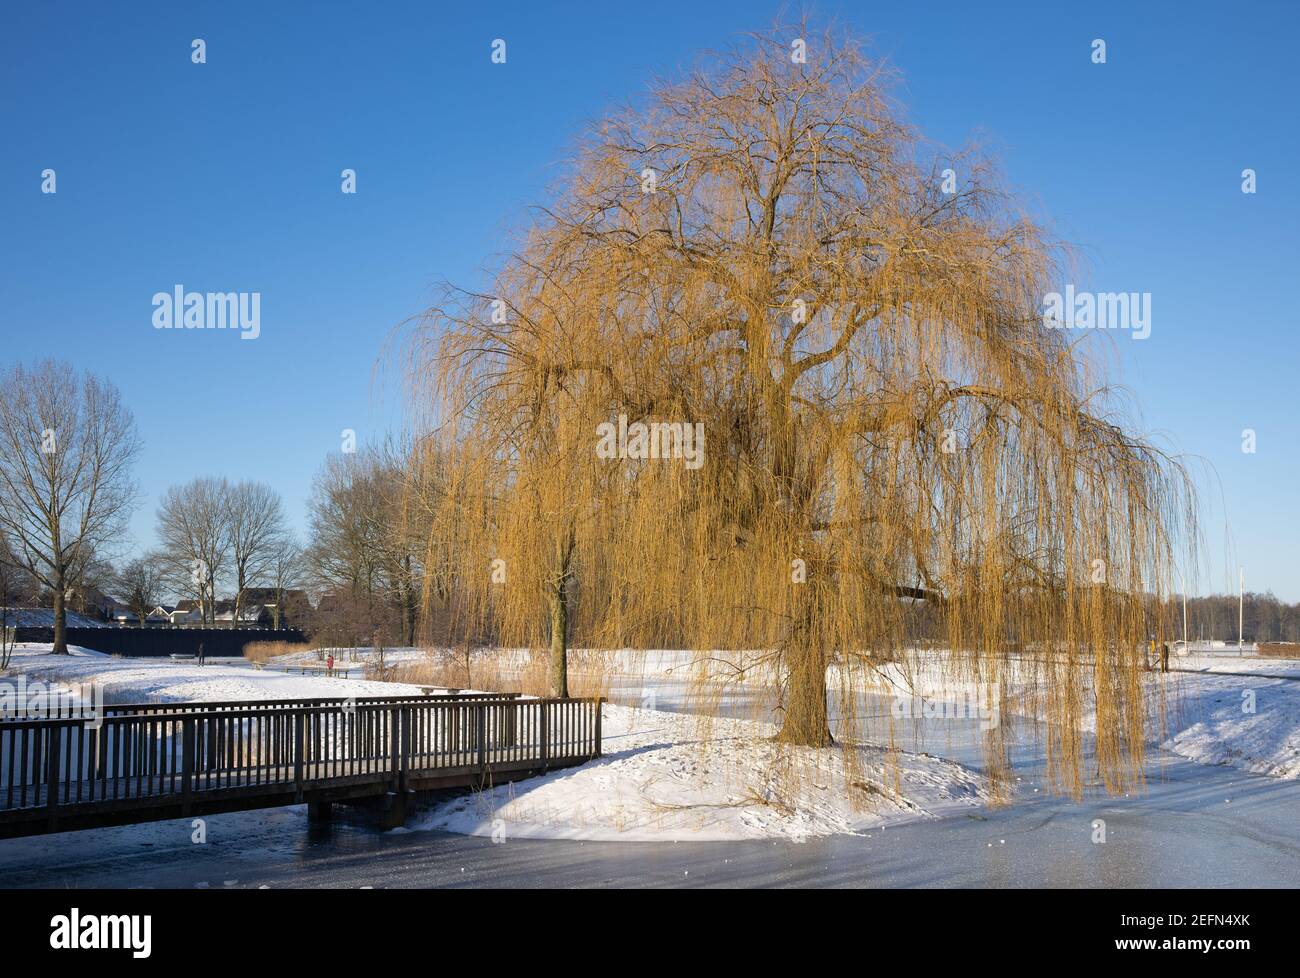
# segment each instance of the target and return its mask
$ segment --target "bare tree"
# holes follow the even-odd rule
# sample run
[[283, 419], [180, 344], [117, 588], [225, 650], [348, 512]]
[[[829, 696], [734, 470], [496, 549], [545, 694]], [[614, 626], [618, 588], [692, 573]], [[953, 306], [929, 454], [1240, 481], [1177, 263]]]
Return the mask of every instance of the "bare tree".
[[228, 519], [227, 528], [235, 593], [233, 625], [239, 625], [245, 589], [264, 578], [272, 568], [280, 551], [286, 530], [281, 499], [278, 493], [267, 484], [255, 482], [241, 482], [233, 485], [225, 499]]
[[416, 527], [410, 496], [405, 490], [408, 474], [407, 453], [391, 446], [329, 457], [315, 482], [310, 507], [311, 542], [304, 559], [317, 585], [326, 591], [347, 592], [351, 606], [360, 610], [371, 632], [381, 624], [395, 626], [406, 645], [415, 642], [422, 589], [422, 556], [427, 538], [427, 526]]
[[170, 487], [163, 496], [157, 514], [157, 533], [159, 548], [170, 584], [180, 593], [192, 597], [199, 603], [202, 623], [208, 624], [214, 620], [217, 585], [226, 571], [231, 547], [229, 497], [232, 489], [225, 478], [201, 477], [179, 486]]
[[380, 525], [374, 518], [378, 493], [367, 473], [368, 467], [363, 458], [356, 454], [330, 455], [314, 481], [309, 507], [310, 539], [306, 560], [314, 579], [325, 588], [342, 589], [359, 596], [372, 596], [377, 593], [380, 570]]
[[21, 568], [11, 552], [4, 536], [0, 535], [0, 673], [8, 668], [16, 642], [17, 616], [13, 610], [30, 599], [30, 585], [28, 576]]
[[141, 626], [145, 626], [147, 617], [161, 601], [165, 578], [162, 561], [157, 555], [147, 554], [127, 562], [116, 578], [116, 585], [130, 610], [136, 615]]
[[434, 436], [416, 439], [408, 459], [408, 472], [403, 503], [410, 545], [419, 550], [422, 573], [420, 585], [420, 609], [426, 640], [438, 640], [452, 642], [453, 617], [457, 609], [452, 604], [456, 594], [458, 561], [452, 550], [454, 543], [443, 534], [433, 532], [433, 528], [446, 511], [451, 482], [456, 468], [447, 457], [445, 449]]
[[[696, 649], [752, 643], [780, 683], [783, 743], [830, 745], [829, 681], [841, 697], [839, 736], [853, 740], [865, 681], [885, 657], [919, 667], [905, 609], [916, 597], [934, 601], [946, 633], [940, 663], [953, 679], [997, 685], [1016, 647], [1043, 648], [1042, 695], [1050, 718], [1049, 773], [1079, 790], [1084, 703], [1095, 704], [1098, 765], [1112, 791], [1141, 777], [1145, 715], [1140, 688], [1148, 591], [1168, 591], [1175, 548], [1195, 541], [1195, 504], [1183, 466], [1123, 426], [1123, 408], [1080, 347], [1042, 321], [1043, 297], [1061, 284], [1068, 256], [997, 183], [993, 164], [971, 153], [951, 157], [928, 146], [892, 105], [886, 75], [850, 40], [797, 23], [778, 26], [713, 57], [683, 80], [656, 85], [647, 106], [604, 119], [581, 141], [572, 177], [484, 293], [453, 292], [432, 312], [416, 358], [415, 397], [435, 411], [463, 469], [435, 531], [465, 556], [459, 578], [516, 633], [550, 629], [553, 665], [563, 657], [572, 597], [595, 634], [644, 644], [667, 621], [679, 624]], [[1002, 771], [1008, 747], [1002, 727], [986, 734], [990, 770]], [[509, 582], [494, 597], [487, 562], [508, 551]], [[602, 452], [602, 426], [617, 426], [617, 450]], [[806, 60], [791, 59], [794, 38], [806, 42]], [[692, 455], [687, 430], [708, 438]], [[950, 192], [945, 168], [962, 176]]]
[[273, 627], [278, 630], [281, 626], [286, 592], [299, 586], [304, 577], [304, 560], [301, 546], [292, 534], [286, 533], [278, 538], [265, 573], [265, 579], [275, 595], [275, 605], [273, 613]]
[[114, 586], [117, 579], [117, 572], [112, 562], [106, 557], [92, 551], [89, 557], [82, 561], [75, 574], [69, 581], [69, 597], [68, 604], [71, 609], [85, 616], [99, 615], [104, 611], [109, 600], [109, 592]]
[[401, 624], [401, 638], [406, 647], [415, 645], [421, 603], [423, 564], [428, 528], [415, 501], [418, 497], [411, 484], [421, 470], [413, 462], [412, 452], [404, 447], [388, 444], [368, 454], [366, 459], [377, 505], [371, 515], [379, 523], [374, 537], [377, 543], [382, 580], [389, 602], [396, 610]]
[[97, 551], [107, 551], [119, 540], [138, 495], [130, 470], [141, 447], [132, 413], [122, 404], [117, 387], [88, 373], [79, 373], [69, 364], [48, 360], [31, 367], [15, 366], [0, 378], [0, 528], [19, 564], [52, 593], [54, 613], [53, 651], [66, 654], [66, 603], [68, 591]]
[[[552, 304], [568, 301], [550, 293], [564, 288], [548, 278], [552, 271], [534, 261], [545, 256], [529, 251], [504, 273], [497, 292], [508, 297], [514, 326], [497, 324], [496, 298], [481, 297], [486, 347], [494, 355], [480, 360], [472, 349], [474, 328], [435, 330], [436, 344], [425, 379], [451, 403], [450, 420], [439, 438], [427, 438], [415, 460], [420, 472], [415, 481], [429, 516], [426, 561], [435, 571], [425, 578], [426, 613], [435, 598], [434, 588], [456, 589], [456, 624], [465, 631], [466, 643], [491, 630], [503, 644], [549, 648], [549, 693], [554, 696], [568, 696], [568, 649], [578, 613], [585, 611], [589, 627], [595, 623], [598, 601], [578, 602], [578, 582], [593, 596], [601, 590], [596, 580], [613, 566], [605, 558], [617, 537], [617, 513], [598, 505], [620, 473], [595, 457], [591, 435], [608, 414], [598, 398], [572, 397], [574, 374], [549, 368], [576, 339], [555, 315]], [[528, 321], [520, 309], [528, 295], [544, 325]], [[517, 354], [495, 359], [498, 339]], [[447, 322], [478, 322], [472, 311], [467, 319]]]

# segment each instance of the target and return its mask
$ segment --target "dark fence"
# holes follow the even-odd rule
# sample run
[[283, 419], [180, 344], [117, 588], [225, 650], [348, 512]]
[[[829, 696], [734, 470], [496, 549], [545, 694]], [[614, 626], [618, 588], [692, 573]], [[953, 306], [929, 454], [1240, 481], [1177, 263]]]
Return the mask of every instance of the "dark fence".
[[[306, 642], [303, 633], [298, 629], [172, 628], [159, 629], [109, 626], [90, 628], [69, 627], [66, 631], [67, 643], [104, 653], [133, 657], [155, 657], [171, 655], [197, 655], [199, 643], [203, 643], [205, 656], [242, 656], [245, 645], [254, 642]], [[20, 627], [15, 629], [18, 642], [48, 643], [53, 641], [53, 629], [46, 627]]]

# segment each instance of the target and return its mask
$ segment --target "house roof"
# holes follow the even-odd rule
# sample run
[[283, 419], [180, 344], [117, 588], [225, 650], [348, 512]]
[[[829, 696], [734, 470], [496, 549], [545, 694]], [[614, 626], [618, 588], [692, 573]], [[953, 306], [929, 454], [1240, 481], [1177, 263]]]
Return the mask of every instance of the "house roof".
[[[240, 620], [249, 621], [256, 621], [262, 614], [264, 609], [262, 604], [255, 604], [242, 607], [239, 614]], [[231, 608], [215, 615], [215, 620], [233, 620], [235, 611]]]
[[[36, 608], [10, 608], [3, 612], [4, 624], [9, 627], [54, 627], [54, 613], [52, 609]], [[88, 628], [93, 627], [106, 627], [105, 623], [68, 610], [66, 614], [66, 627]]]
[[[277, 604], [275, 588], [246, 588], [243, 593], [245, 602], [253, 602], [273, 606]], [[304, 601], [308, 601], [306, 591], [301, 589], [283, 589], [282, 596], [285, 603]]]

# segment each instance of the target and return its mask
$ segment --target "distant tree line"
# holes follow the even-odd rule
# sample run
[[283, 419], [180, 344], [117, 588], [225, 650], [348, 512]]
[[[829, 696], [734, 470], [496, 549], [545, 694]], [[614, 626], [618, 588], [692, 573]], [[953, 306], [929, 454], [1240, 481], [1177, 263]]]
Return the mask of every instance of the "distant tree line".
[[131, 557], [126, 525], [141, 496], [131, 470], [142, 446], [133, 416], [113, 384], [58, 360], [15, 366], [0, 373], [0, 620], [13, 608], [42, 607], [54, 610], [54, 651], [66, 651], [67, 611], [103, 619], [114, 601], [126, 606], [141, 624], [161, 605], [184, 602], [202, 624], [213, 624], [221, 612], [232, 612], [232, 624], [242, 621], [250, 602], [270, 605], [273, 627], [291, 624], [322, 640], [351, 644], [414, 643], [421, 623], [424, 542], [411, 511], [407, 457], [394, 446], [329, 457], [315, 482], [309, 506], [310, 538], [305, 547], [288, 527], [282, 497], [266, 483], [203, 475], [168, 488], [159, 500], [154, 546]]
[[[1242, 613], [1244, 638], [1248, 642], [1300, 642], [1300, 602], [1289, 604], [1281, 601], [1270, 592], [1261, 593], [1249, 592], [1244, 595]], [[1188, 634], [1190, 639], [1236, 641], [1238, 634], [1238, 595], [1212, 595], [1203, 597], [1189, 598], [1187, 602]], [[1174, 637], [1182, 637], [1181, 602], [1174, 601], [1171, 611], [1175, 623]]]

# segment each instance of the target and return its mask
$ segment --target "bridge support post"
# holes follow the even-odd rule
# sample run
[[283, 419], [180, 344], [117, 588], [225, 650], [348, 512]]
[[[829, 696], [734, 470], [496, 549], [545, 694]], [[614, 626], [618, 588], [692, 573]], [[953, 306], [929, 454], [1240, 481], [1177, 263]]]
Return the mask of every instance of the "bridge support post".
[[404, 791], [388, 792], [380, 799], [379, 812], [379, 827], [385, 830], [402, 827], [405, 823], [409, 814], [410, 800], [410, 792]]
[[332, 821], [333, 813], [332, 803], [328, 801], [312, 801], [308, 803], [308, 819], [310, 823], [323, 824]]

